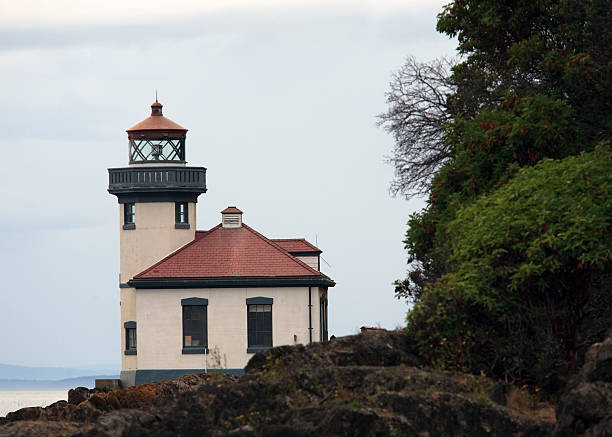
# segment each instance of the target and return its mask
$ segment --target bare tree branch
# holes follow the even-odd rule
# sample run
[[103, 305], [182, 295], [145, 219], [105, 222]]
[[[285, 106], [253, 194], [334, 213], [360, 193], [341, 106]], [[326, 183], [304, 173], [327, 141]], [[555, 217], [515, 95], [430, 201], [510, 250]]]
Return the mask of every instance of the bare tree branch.
[[395, 166], [395, 179], [391, 184], [390, 190], [393, 195], [401, 195], [407, 198], [428, 193], [433, 175], [450, 158], [450, 148], [444, 141], [443, 126], [453, 119], [448, 106], [450, 97], [454, 94], [455, 88], [450, 79], [450, 71], [454, 61], [445, 58], [437, 59], [429, 63], [420, 63], [413, 57], [409, 57], [402, 68], [394, 74], [390, 83], [390, 90], [385, 94], [389, 110], [378, 115], [378, 125], [394, 136], [395, 144], [391, 157], [387, 157], [387, 161]]

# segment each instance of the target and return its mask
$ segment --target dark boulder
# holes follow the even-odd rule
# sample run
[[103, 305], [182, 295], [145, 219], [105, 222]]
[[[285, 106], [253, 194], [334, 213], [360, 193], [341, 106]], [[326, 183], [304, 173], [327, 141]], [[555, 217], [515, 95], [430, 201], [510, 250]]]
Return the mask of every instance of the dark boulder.
[[70, 404], [77, 405], [86, 400], [90, 398], [91, 394], [91, 390], [85, 387], [77, 387], [68, 391], [68, 403]]
[[559, 401], [557, 408], [557, 414], [558, 420], [554, 435], [558, 437], [580, 436], [597, 437], [612, 436], [612, 336], [602, 342], [592, 345], [585, 356], [585, 363], [579, 374], [569, 383], [569, 388]]
[[46, 408], [18, 410], [7, 417], [8, 422], [0, 427], [0, 435], [38, 436], [43, 435], [72, 436], [324, 436], [483, 436], [495, 435], [538, 436], [550, 434], [553, 425], [505, 405], [505, 392], [498, 383], [483, 376], [466, 375], [423, 368], [421, 360], [411, 352], [411, 338], [403, 332], [369, 331], [359, 335], [335, 339], [332, 343], [276, 348], [255, 355], [242, 378], [218, 374], [187, 375], [182, 378], [102, 393], [75, 389], [68, 403], [62, 402]]
[[[258, 353], [250, 360], [245, 369], [246, 373], [260, 371], [271, 361], [281, 359], [288, 364], [295, 364], [301, 366], [396, 366], [400, 365], [413, 366], [423, 365], [424, 361], [412, 352], [412, 337], [403, 331], [395, 331], [375, 330], [358, 335], [336, 338], [333, 342], [321, 343], [315, 343], [306, 347], [301, 345], [293, 346], [282, 346]], [[304, 353], [307, 348], [309, 353]]]

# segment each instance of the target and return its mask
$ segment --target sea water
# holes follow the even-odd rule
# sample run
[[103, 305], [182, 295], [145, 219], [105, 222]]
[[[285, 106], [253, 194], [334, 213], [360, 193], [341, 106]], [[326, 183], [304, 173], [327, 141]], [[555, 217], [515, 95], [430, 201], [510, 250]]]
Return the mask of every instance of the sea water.
[[59, 400], [67, 400], [67, 390], [0, 390], [0, 417], [4, 417], [8, 413], [22, 408], [38, 406], [41, 407], [47, 406]]

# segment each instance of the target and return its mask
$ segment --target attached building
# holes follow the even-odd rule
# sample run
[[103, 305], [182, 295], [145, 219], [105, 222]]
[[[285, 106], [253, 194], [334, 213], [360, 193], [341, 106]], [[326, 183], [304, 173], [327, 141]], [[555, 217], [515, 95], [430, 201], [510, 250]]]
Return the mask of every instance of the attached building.
[[152, 116], [128, 130], [130, 162], [128, 167], [109, 169], [109, 192], [117, 196], [120, 207], [120, 284], [122, 339], [122, 362], [121, 381], [124, 386], [144, 383], [209, 370], [241, 374], [250, 357], [259, 350], [281, 345], [327, 341], [327, 291], [336, 284], [320, 271], [320, 250], [303, 239], [269, 239], [243, 223], [241, 210], [230, 206], [222, 212], [221, 223], [208, 231], [195, 231], [197, 197], [206, 191], [206, 168], [185, 166], [185, 142], [187, 130], [163, 116], [162, 105], [156, 101], [152, 106]]

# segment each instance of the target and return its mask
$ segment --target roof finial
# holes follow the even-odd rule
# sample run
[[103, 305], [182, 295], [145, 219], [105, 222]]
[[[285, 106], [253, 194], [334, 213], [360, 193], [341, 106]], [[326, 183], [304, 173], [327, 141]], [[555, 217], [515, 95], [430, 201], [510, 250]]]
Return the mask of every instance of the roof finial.
[[158, 102], [158, 92], [156, 87], [155, 94], [155, 98], [156, 98], [155, 102]]

